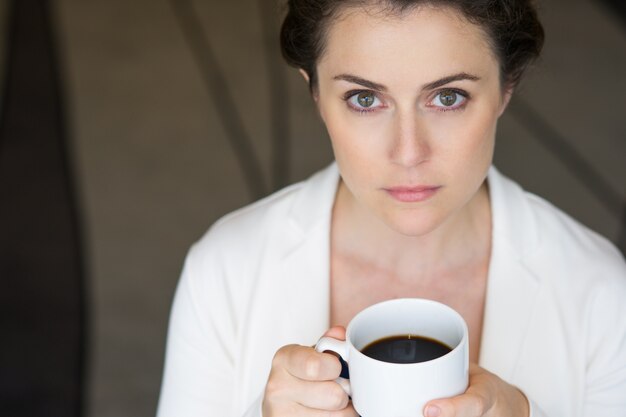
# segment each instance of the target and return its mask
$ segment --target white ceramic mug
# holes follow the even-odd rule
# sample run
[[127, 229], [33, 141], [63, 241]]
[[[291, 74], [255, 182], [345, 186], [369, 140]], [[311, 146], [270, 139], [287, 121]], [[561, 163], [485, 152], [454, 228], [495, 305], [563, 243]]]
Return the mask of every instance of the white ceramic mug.
[[[462, 393], [467, 389], [469, 364], [469, 345], [467, 325], [461, 315], [446, 305], [430, 300], [414, 299], [394, 299], [370, 306], [356, 315], [348, 325], [345, 342], [323, 336], [316, 345], [316, 351], [334, 351], [348, 363], [350, 377], [348, 393], [352, 398], [354, 408], [363, 417], [422, 417], [425, 404], [432, 399], [451, 397]], [[415, 335], [434, 339], [444, 343], [452, 349], [449, 353], [426, 362], [408, 363], [393, 363], [380, 361], [367, 356], [360, 351], [371, 343], [387, 336]]]

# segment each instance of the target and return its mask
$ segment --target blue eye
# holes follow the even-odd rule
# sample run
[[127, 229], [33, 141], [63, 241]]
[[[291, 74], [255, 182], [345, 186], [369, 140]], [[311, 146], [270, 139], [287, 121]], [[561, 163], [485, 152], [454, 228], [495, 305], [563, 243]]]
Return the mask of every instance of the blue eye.
[[460, 107], [467, 101], [467, 96], [458, 91], [451, 89], [446, 89], [441, 91], [436, 95], [432, 101], [432, 106], [441, 108], [445, 110], [450, 109], [456, 109]]
[[382, 103], [378, 97], [373, 92], [369, 91], [361, 91], [363, 92], [358, 92], [350, 96], [347, 101], [352, 108], [362, 111], [366, 111], [380, 107]]

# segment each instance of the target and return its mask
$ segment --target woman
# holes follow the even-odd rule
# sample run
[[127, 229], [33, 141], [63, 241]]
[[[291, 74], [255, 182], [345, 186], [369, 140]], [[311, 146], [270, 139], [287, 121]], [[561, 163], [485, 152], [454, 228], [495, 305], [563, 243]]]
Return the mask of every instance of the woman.
[[442, 301], [460, 312], [469, 325], [471, 366], [469, 390], [455, 398], [432, 400], [422, 411], [425, 416], [626, 416], [626, 306], [626, 268], [623, 258], [608, 242], [536, 196], [529, 195], [491, 166], [497, 123], [525, 69], [540, 51], [544, 35], [533, 8], [526, 0], [474, 1], [409, 1], [291, 0], [282, 31], [283, 54], [303, 73], [331, 140], [337, 162], [301, 184], [296, 184], [220, 220], [189, 253], [173, 306], [159, 416], [357, 416], [347, 396], [334, 380], [342, 370], [337, 358], [310, 348], [322, 334], [343, 339], [344, 327], [357, 312], [376, 302], [398, 297], [421, 297]]

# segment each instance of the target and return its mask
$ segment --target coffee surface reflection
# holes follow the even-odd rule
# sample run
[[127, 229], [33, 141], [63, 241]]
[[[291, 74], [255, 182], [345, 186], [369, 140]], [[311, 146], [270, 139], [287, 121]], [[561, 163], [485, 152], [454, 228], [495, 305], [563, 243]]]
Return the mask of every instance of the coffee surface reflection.
[[423, 362], [435, 359], [444, 355], [452, 350], [450, 347], [439, 341], [434, 339], [415, 335], [399, 335], [379, 339], [369, 344], [360, 351], [366, 355], [374, 359], [386, 362], [403, 364]]

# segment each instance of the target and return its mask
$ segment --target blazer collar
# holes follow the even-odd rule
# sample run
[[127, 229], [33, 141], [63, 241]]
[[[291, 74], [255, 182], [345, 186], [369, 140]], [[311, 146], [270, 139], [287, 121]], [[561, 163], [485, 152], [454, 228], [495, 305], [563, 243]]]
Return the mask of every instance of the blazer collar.
[[302, 184], [289, 211], [287, 222], [291, 238], [283, 243], [285, 248], [278, 272], [289, 284], [285, 286], [286, 312], [288, 319], [284, 321], [286, 333], [294, 336], [297, 343], [312, 345], [328, 329], [330, 322], [330, 238], [332, 210], [340, 176], [335, 162], [312, 176]]
[[304, 236], [308, 230], [319, 222], [329, 218], [331, 214], [340, 177], [338, 168], [335, 161], [322, 170], [317, 172], [304, 182], [289, 212], [289, 219], [292, 225]]
[[500, 243], [504, 245], [521, 260], [538, 247], [539, 239], [539, 233], [527, 193], [515, 182], [501, 174], [493, 165], [489, 171], [488, 176], [492, 213], [493, 230]]
[[513, 379], [521, 350], [524, 344], [540, 283], [527, 266], [526, 259], [537, 245], [539, 236], [528, 198], [520, 186], [502, 175], [493, 167], [489, 170], [488, 179], [492, 212], [492, 249], [487, 288], [479, 364], [509, 381]]

